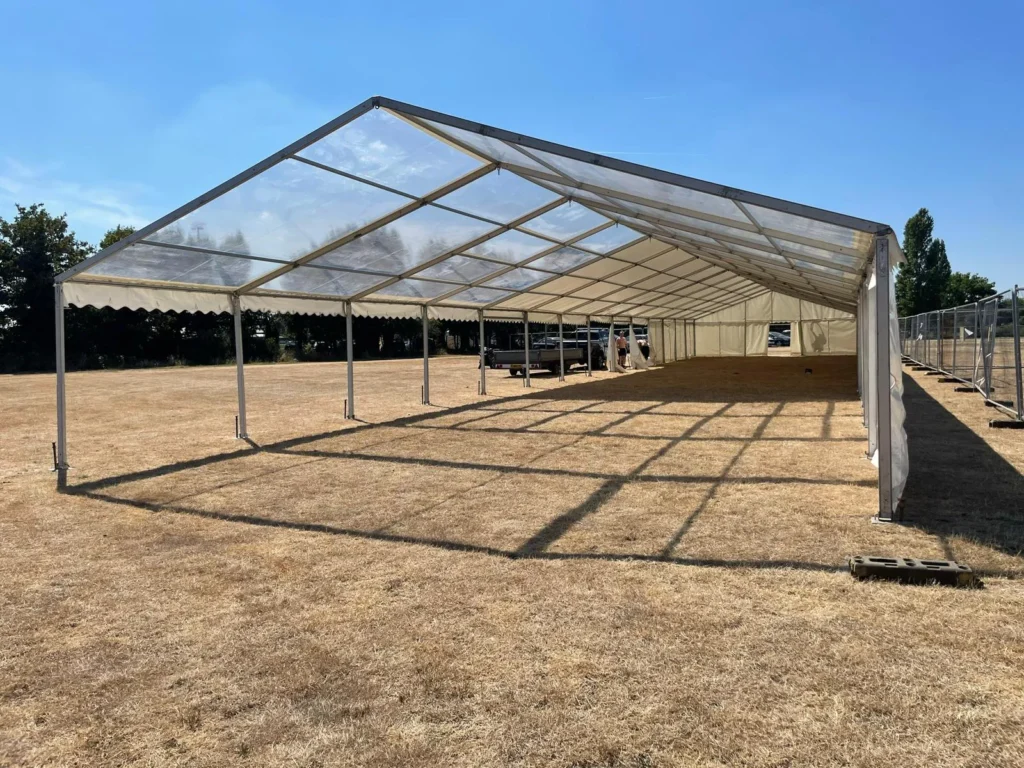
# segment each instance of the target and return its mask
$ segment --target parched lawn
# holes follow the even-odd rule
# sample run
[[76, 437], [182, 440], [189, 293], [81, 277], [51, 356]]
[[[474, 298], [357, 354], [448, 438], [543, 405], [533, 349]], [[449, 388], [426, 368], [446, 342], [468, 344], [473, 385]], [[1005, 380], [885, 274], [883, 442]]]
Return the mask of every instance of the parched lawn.
[[[989, 429], [981, 400], [916, 372], [905, 375], [912, 463], [904, 525], [871, 525], [877, 494], [856, 392], [853, 358], [696, 359], [638, 374], [533, 378], [533, 388], [491, 371], [488, 397], [479, 397], [475, 359], [432, 359], [432, 406], [419, 406], [421, 361], [362, 362], [356, 366], [357, 422], [342, 421], [343, 364], [247, 366], [250, 445], [234, 439], [234, 370], [230, 367], [79, 373], [69, 375], [70, 493], [58, 495], [49, 465], [54, 428], [53, 376], [0, 376], [0, 765], [323, 766], [1022, 765], [1024, 751], [1024, 432]], [[854, 553], [960, 558], [985, 573], [986, 589], [968, 591], [855, 582], [842, 569]]]

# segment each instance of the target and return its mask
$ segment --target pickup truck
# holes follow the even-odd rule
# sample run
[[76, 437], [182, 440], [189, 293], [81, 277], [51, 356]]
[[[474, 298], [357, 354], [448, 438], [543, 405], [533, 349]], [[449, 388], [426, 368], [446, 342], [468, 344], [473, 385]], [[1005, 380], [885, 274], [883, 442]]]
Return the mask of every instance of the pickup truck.
[[[557, 336], [539, 336], [535, 339], [531, 339], [529, 354], [529, 370], [546, 370], [554, 374], [559, 372], [560, 357]], [[526, 356], [523, 348], [506, 350], [486, 350], [485, 356], [491, 369], [509, 370], [510, 376], [520, 375], [526, 366]], [[565, 338], [563, 342], [563, 354], [566, 372], [574, 366], [586, 367], [586, 335], [584, 331], [573, 338]], [[605, 351], [596, 333], [591, 336], [591, 365], [593, 370], [602, 370], [605, 366]]]

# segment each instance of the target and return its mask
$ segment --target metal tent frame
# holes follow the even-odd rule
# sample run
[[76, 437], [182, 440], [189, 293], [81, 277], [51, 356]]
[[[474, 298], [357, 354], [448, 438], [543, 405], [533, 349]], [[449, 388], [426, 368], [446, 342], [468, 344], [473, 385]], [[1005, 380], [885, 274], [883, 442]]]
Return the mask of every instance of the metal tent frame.
[[[347, 331], [347, 418], [354, 418], [352, 316], [420, 317], [425, 325], [431, 317], [479, 321], [482, 335], [485, 319], [508, 321], [607, 322], [616, 316], [684, 324], [701, 317], [771, 291], [856, 314], [871, 325], [871, 333], [858, 333], [861, 388], [880, 476], [879, 518], [891, 519], [903, 486], [892, 480], [892, 444], [896, 439], [900, 463], [905, 463], [905, 438], [892, 432], [888, 392], [901, 393], [890, 375], [891, 261], [902, 257], [888, 225], [708, 182], [575, 149], [377, 96], [368, 100], [236, 176], [63, 273], [56, 279], [58, 400], [57, 468], [61, 485], [67, 472], [63, 318], [65, 305], [234, 313], [240, 437], [247, 437], [240, 319], [242, 310], [345, 315]], [[423, 401], [429, 402], [429, 364], [425, 352]]]

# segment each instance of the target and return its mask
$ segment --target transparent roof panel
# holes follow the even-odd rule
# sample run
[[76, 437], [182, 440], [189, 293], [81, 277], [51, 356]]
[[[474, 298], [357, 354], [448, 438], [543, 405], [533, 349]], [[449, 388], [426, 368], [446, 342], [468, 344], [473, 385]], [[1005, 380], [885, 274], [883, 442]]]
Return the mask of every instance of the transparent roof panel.
[[789, 264], [785, 257], [773, 251], [750, 248], [732, 243], [725, 243], [714, 246], [717, 251], [724, 252], [722, 255], [727, 256], [732, 253], [745, 255], [757, 260], [761, 260], [770, 262], [784, 266], [788, 266]]
[[465, 256], [454, 256], [417, 273], [416, 277], [430, 278], [465, 283], [474, 282], [506, 267], [494, 262], [480, 260]]
[[474, 170], [482, 164], [479, 160], [415, 127], [385, 110], [375, 108], [298, 153], [303, 157], [415, 196], [420, 197]]
[[480, 287], [473, 287], [449, 297], [448, 301], [472, 304], [487, 304], [501, 300], [512, 295], [512, 291], [503, 291]]
[[[639, 214], [656, 220], [656, 224], [667, 231], [681, 234], [689, 234], [686, 228], [690, 228], [703, 231], [696, 234], [706, 233], [705, 237], [713, 237], [720, 234], [734, 238], [738, 238], [770, 246], [769, 242], [765, 237], [742, 226], [737, 227], [729, 226], [672, 212], [660, 210], [643, 206], [634, 206]], [[752, 226], [749, 221], [745, 220], [737, 223], [748, 227]], [[678, 229], [673, 225], [679, 225]]]
[[814, 273], [836, 280], [843, 280], [848, 281], [855, 285], [859, 285], [860, 279], [859, 275], [827, 267], [797, 259], [793, 259], [792, 264], [805, 272]]
[[503, 164], [510, 164], [544, 173], [552, 174], [552, 172], [513, 147], [498, 139], [427, 120], [422, 122], [440, 134], [449, 138], [457, 143], [468, 147], [473, 151], [495, 162]]
[[[561, 179], [562, 184], [542, 175], [534, 176], [535, 181], [560, 195], [588, 205], [592, 205], [613, 211], [617, 214], [628, 214], [630, 209], [623, 201], [583, 189], [567, 179]], [[551, 175], [553, 172], [546, 169], [541, 169]]]
[[378, 289], [371, 297], [377, 297], [382, 296], [407, 298], [432, 299], [456, 289], [456, 287], [449, 284], [409, 278], [401, 280]]
[[137, 242], [105, 258], [89, 270], [89, 274], [153, 281], [213, 286], [238, 287], [282, 267], [278, 263], [214, 254], [193, 252]]
[[604, 254], [648, 236], [622, 226], [614, 226], [603, 230], [573, 244], [599, 254]]
[[298, 258], [407, 204], [408, 199], [293, 160], [285, 160], [146, 238], [158, 242], [212, 248], [233, 253], [289, 260]]
[[832, 244], [851, 248], [864, 253], [868, 253], [874, 238], [869, 234], [823, 222], [750, 204], [746, 207], [762, 227], [822, 241]]
[[685, 231], [677, 230], [673, 230], [673, 237], [686, 243], [693, 243], [699, 245], [703, 245], [720, 246], [719, 241], [707, 236]]
[[522, 228], [544, 235], [556, 240], [565, 241], [570, 239], [611, 221], [579, 204], [567, 203], [523, 224]]
[[528, 263], [529, 268], [542, 269], [559, 272], [565, 272], [588, 262], [596, 260], [598, 257], [591, 253], [587, 253], [572, 247], [567, 246]]
[[314, 260], [314, 264], [351, 269], [371, 270], [395, 275], [401, 274], [442, 254], [480, 237], [493, 229], [491, 224], [428, 205], [422, 207], [382, 228], [371, 232]]
[[596, 186], [606, 191], [645, 199], [654, 203], [658, 202], [747, 223], [748, 220], [731, 200], [667, 183], [542, 151], [534, 151], [535, 156], [576, 181]]
[[551, 274], [525, 268], [517, 268], [498, 276], [485, 284], [489, 287], [519, 291], [525, 289], [551, 277]]
[[346, 297], [365, 291], [387, 280], [384, 276], [339, 271], [299, 266], [261, 286], [259, 290], [267, 290], [298, 293], [305, 293]]
[[776, 241], [783, 250], [794, 254], [808, 256], [826, 260], [852, 268], [857, 268], [864, 264], [865, 259], [835, 252], [786, 240], [781, 238], [776, 238]]
[[[460, 129], [424, 120], [426, 112], [381, 99], [384, 109], [370, 109], [292, 157], [268, 160], [266, 169], [136, 243], [114, 245], [102, 258], [75, 269], [85, 278], [102, 275], [106, 282], [199, 285], [243, 293], [251, 287], [270, 292], [341, 298], [372, 293], [379, 301], [451, 303], [468, 307], [489, 303], [548, 311], [549, 293], [580, 293], [581, 300], [600, 301], [591, 279], [617, 285], [614, 311], [620, 311], [624, 294], [643, 312], [668, 301], [665, 290], [722, 301], [767, 287], [824, 293], [850, 303], [859, 288], [876, 231], [889, 233], [882, 225], [770, 199], [548, 144], [535, 151], [525, 137], [450, 118]], [[258, 287], [256, 283], [314, 254], [319, 258]], [[412, 200], [461, 184], [425, 206]]]
[[505, 224], [521, 217], [557, 199], [559, 196], [510, 172], [495, 171], [437, 200], [439, 204]]
[[545, 250], [555, 247], [553, 243], [517, 230], [510, 230], [465, 251], [468, 254], [486, 257], [508, 263], [518, 263]]

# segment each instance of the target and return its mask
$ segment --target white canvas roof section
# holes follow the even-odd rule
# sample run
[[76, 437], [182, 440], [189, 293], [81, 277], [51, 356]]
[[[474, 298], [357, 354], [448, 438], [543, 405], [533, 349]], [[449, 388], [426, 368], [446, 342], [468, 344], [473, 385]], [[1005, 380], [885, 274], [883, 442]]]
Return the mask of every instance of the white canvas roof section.
[[242, 297], [242, 305], [283, 312], [342, 313], [350, 302], [354, 311], [409, 317], [426, 305], [433, 317], [470, 318], [480, 309], [495, 317], [520, 313], [695, 319], [771, 290], [843, 311], [854, 311], [879, 235], [896, 241], [885, 225], [649, 168], [482, 125], [376, 96], [244, 172], [60, 275], [69, 302], [148, 309], [231, 307], [222, 297]]

